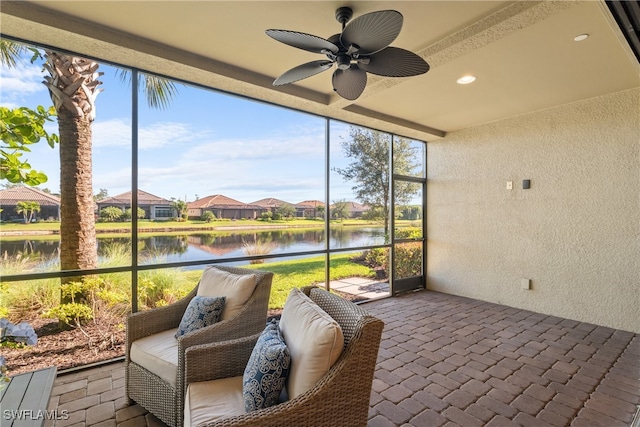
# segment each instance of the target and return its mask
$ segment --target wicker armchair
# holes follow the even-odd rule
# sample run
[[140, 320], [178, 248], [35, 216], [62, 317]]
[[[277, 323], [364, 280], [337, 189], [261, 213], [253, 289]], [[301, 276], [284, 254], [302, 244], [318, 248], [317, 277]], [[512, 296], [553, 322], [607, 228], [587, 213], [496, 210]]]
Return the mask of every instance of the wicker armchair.
[[[311, 389], [291, 399], [267, 408], [217, 419], [198, 425], [214, 427], [230, 426], [299, 427], [325, 427], [363, 426], [367, 425], [372, 382], [384, 323], [379, 319], [372, 316], [359, 306], [320, 288], [308, 287], [302, 291], [341, 325], [344, 335], [344, 350], [332, 367]], [[186, 366], [185, 385], [204, 381], [241, 376], [260, 333], [252, 336], [229, 341], [191, 347], [186, 352]]]
[[154, 335], [168, 332], [173, 337], [169, 330], [177, 328], [190, 301], [197, 293], [200, 283], [185, 297], [170, 305], [133, 314], [127, 319], [125, 370], [125, 392], [129, 404], [136, 402], [171, 427], [181, 427], [183, 419], [184, 393], [186, 388], [185, 377], [189, 375], [200, 375], [193, 371], [197, 366], [185, 367], [185, 354], [190, 347], [207, 343], [237, 339], [259, 333], [265, 327], [273, 273], [241, 268], [216, 266], [217, 269], [229, 273], [243, 275], [256, 274], [256, 285], [251, 296], [234, 317], [191, 332], [180, 337], [177, 341], [177, 373], [174, 385], [130, 359], [132, 344], [137, 340]]

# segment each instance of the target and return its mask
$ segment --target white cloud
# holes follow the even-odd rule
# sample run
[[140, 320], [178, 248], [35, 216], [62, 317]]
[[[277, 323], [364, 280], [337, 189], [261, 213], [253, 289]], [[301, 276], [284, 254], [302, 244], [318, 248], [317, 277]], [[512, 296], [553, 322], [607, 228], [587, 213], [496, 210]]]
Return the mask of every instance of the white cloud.
[[115, 196], [127, 192], [131, 190], [131, 169], [127, 167], [115, 170], [111, 170], [105, 173], [94, 174], [93, 181], [94, 193], [103, 188], [107, 189], [110, 196]]
[[[319, 126], [305, 126], [295, 125], [273, 132], [260, 133], [257, 137], [214, 138], [213, 131], [194, 130], [196, 125], [176, 122], [158, 122], [140, 129], [139, 183], [138, 188], [164, 198], [175, 197], [192, 201], [197, 193], [200, 198], [217, 193], [248, 203], [267, 197], [274, 197], [293, 203], [309, 199], [324, 200], [324, 177], [325, 165], [324, 122]], [[112, 196], [131, 190], [131, 123], [125, 119], [117, 118], [109, 120], [97, 120], [93, 125], [93, 186], [96, 192], [101, 188], [106, 188]], [[350, 188], [333, 175], [331, 185], [331, 200], [349, 198]], [[343, 132], [332, 127], [332, 141]], [[58, 166], [51, 172], [53, 182], [59, 170]], [[240, 129], [240, 134], [254, 133]], [[332, 150], [339, 148], [332, 143]], [[332, 157], [341, 155], [336, 151]]]
[[189, 143], [197, 139], [203, 138], [206, 134], [202, 133], [195, 133], [190, 129], [190, 125], [182, 123], [175, 123], [168, 122], [164, 123], [156, 123], [150, 126], [139, 129], [139, 145], [141, 149], [154, 149], [169, 145], [175, 145]]
[[[324, 199], [324, 179], [325, 161], [324, 128], [297, 128], [287, 130], [280, 135], [270, 135], [255, 139], [249, 138], [206, 140], [195, 145], [183, 145], [179, 151], [169, 151], [177, 154], [173, 156], [164, 152], [173, 148], [169, 146], [154, 153], [163, 156], [152, 158], [141, 155], [141, 166], [139, 170], [140, 188], [165, 198], [178, 197], [194, 200], [197, 193], [199, 197], [220, 194], [248, 203], [266, 197], [275, 197], [294, 203], [309, 199]], [[350, 186], [334, 175], [331, 184], [332, 198], [351, 198]]]
[[104, 121], [96, 120], [92, 126], [92, 143], [94, 148], [101, 148], [119, 146], [131, 148], [131, 124], [122, 119], [114, 119]]
[[324, 156], [324, 139], [314, 135], [288, 135], [280, 137], [268, 137], [256, 139], [249, 138], [239, 139], [224, 139], [202, 143], [190, 149], [182, 156], [181, 161], [186, 163], [211, 161], [211, 159], [221, 162], [237, 160], [249, 160], [254, 161], [262, 159], [270, 159], [283, 157], [300, 159], [317, 158]]
[[[188, 143], [202, 138], [207, 134], [201, 133], [194, 133], [188, 124], [167, 122], [165, 123], [156, 123], [150, 126], [140, 128], [138, 135], [139, 141], [139, 148], [142, 150], [148, 150], [160, 148], [168, 145], [173, 146]], [[94, 122], [92, 127], [93, 133], [93, 145], [97, 148], [116, 147], [120, 146], [130, 148], [132, 139], [131, 130], [131, 124], [123, 119], [110, 119], [112, 120], [98, 121]]]
[[[7, 107], [12, 108], [23, 106], [27, 97], [39, 92], [45, 92], [47, 89], [42, 83], [44, 75], [40, 67], [29, 64], [18, 64], [16, 68], [0, 67], [0, 104]], [[36, 106], [28, 106], [32, 108]]]

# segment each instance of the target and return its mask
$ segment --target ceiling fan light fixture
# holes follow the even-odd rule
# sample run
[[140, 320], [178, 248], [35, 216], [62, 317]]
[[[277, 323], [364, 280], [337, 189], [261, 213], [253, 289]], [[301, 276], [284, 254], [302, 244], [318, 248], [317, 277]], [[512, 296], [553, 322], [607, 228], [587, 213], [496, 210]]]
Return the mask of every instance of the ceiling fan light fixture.
[[589, 37], [589, 34], [585, 33], [578, 35], [574, 37], [574, 41], [579, 42], [585, 40]]
[[466, 75], [459, 78], [458, 78], [456, 82], [461, 85], [464, 85], [472, 83], [476, 80], [476, 77], [472, 75]]
[[345, 70], [350, 68], [351, 63], [351, 59], [349, 56], [345, 55], [338, 55], [336, 59], [337, 68], [341, 70]]

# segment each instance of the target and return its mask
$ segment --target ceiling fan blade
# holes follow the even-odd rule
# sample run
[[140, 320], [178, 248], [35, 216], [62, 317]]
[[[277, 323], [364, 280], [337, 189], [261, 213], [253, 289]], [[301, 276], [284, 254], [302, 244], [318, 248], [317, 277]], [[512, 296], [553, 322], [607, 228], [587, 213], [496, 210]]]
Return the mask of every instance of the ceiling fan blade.
[[305, 33], [286, 30], [273, 29], [269, 29], [265, 31], [267, 35], [280, 42], [294, 47], [316, 53], [325, 53], [325, 51], [330, 51], [334, 53], [337, 53], [339, 49], [336, 45], [323, 38]]
[[358, 64], [361, 69], [367, 72], [378, 75], [390, 77], [408, 77], [426, 73], [430, 68], [427, 62], [413, 52], [404, 49], [392, 47], [388, 47], [372, 55], [368, 59], [368, 64], [364, 61]]
[[358, 17], [349, 22], [344, 29], [341, 36], [341, 43], [347, 48], [352, 45], [359, 46], [358, 54], [362, 55], [375, 53], [386, 47], [394, 41], [402, 29], [403, 22], [403, 18], [402, 14], [394, 10], [384, 10], [366, 14]]
[[332, 77], [332, 83], [334, 90], [342, 97], [348, 100], [355, 100], [360, 96], [366, 87], [367, 79], [366, 71], [361, 70], [357, 65], [353, 64], [348, 69], [344, 70], [336, 69]]
[[277, 78], [273, 83], [274, 86], [279, 86], [295, 82], [312, 76], [328, 69], [333, 65], [333, 61], [323, 60], [317, 60], [297, 66], [287, 71]]

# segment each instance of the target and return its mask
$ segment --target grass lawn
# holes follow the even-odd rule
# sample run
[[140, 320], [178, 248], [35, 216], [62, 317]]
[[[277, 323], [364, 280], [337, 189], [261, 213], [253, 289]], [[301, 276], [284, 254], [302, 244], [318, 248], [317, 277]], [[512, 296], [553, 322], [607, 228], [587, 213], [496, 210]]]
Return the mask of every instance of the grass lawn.
[[[321, 255], [302, 259], [273, 262], [262, 264], [250, 264], [239, 266], [244, 268], [267, 271], [274, 273], [271, 290], [269, 309], [281, 309], [291, 289], [295, 287], [302, 287], [325, 282], [325, 257]], [[162, 271], [153, 270], [149, 275], [149, 280], [163, 288], [174, 288], [168, 292], [172, 292], [176, 297], [182, 297], [192, 290], [198, 282], [202, 274], [201, 270], [166, 269]], [[369, 267], [350, 261], [354, 254], [340, 253], [331, 256], [330, 280], [337, 280], [350, 277], [359, 277], [376, 278], [376, 272]], [[142, 277], [147, 276], [143, 272]]]
[[[196, 231], [223, 231], [246, 228], [253, 229], [259, 229], [303, 228], [315, 229], [324, 227], [324, 222], [320, 220], [293, 219], [277, 221], [241, 220], [236, 221], [222, 220], [207, 222], [197, 220], [181, 221], [162, 221], [140, 220], [138, 224], [138, 229], [144, 232], [154, 232], [154, 230], [165, 232]], [[30, 224], [12, 223], [0, 223], [0, 232], [18, 232], [22, 235], [36, 234], [44, 232], [58, 233], [60, 228], [60, 222], [39, 222]], [[96, 233], [121, 232], [127, 232], [131, 230], [131, 222], [95, 222]], [[350, 226], [381, 226], [380, 222], [368, 221], [357, 219], [350, 219], [342, 221], [331, 221], [331, 227]]]
[[[321, 255], [302, 259], [256, 264], [243, 265], [242, 268], [246, 268], [274, 272], [269, 305], [270, 309], [281, 309], [291, 289], [295, 287], [302, 287], [325, 282], [325, 257]], [[60, 298], [60, 280], [54, 279], [29, 280], [7, 283], [0, 287], [0, 317], [6, 316], [15, 307], [34, 307], [39, 314], [59, 304]], [[164, 299], [168, 304], [184, 296], [196, 286], [202, 274], [202, 270], [186, 270], [179, 268], [150, 270], [139, 273], [138, 286], [139, 297], [144, 301], [148, 299], [153, 303], [159, 299]], [[100, 275], [104, 282], [104, 288], [95, 295], [109, 303], [117, 302], [130, 305], [131, 280], [128, 272]], [[330, 281], [350, 277], [375, 277], [375, 272], [370, 268], [351, 261], [353, 254], [343, 253], [331, 255]], [[38, 314], [23, 312], [23, 317], [32, 318]]]
[[[250, 268], [274, 272], [269, 309], [282, 308], [291, 289], [295, 287], [302, 287], [325, 282], [325, 256], [320, 256], [299, 260], [284, 261], [265, 264], [246, 266]], [[331, 256], [330, 280], [336, 280], [349, 277], [367, 277], [374, 278], [377, 274], [370, 268], [350, 261], [354, 254], [342, 254], [335, 254]]]

